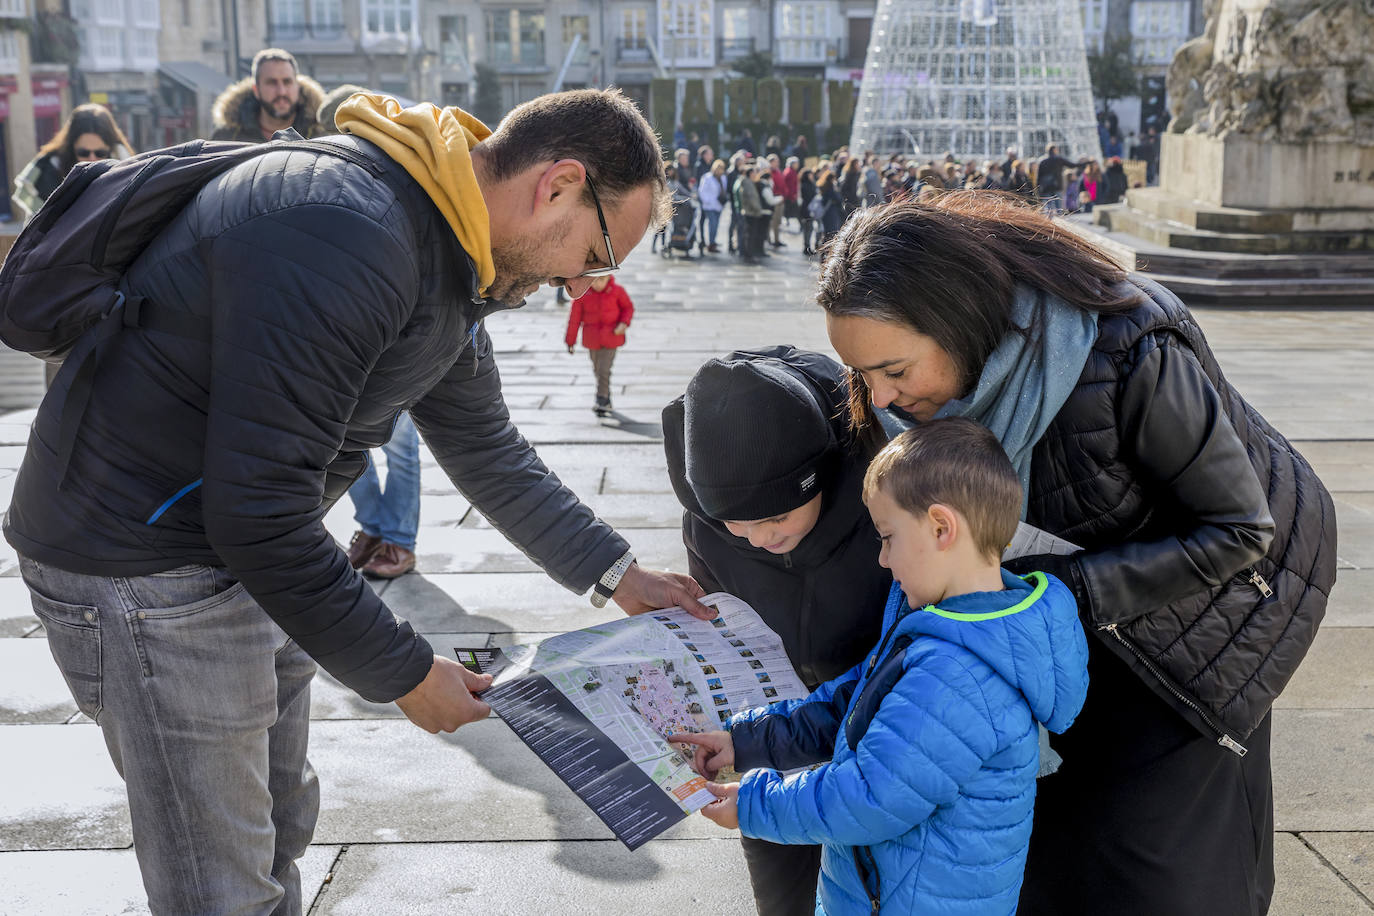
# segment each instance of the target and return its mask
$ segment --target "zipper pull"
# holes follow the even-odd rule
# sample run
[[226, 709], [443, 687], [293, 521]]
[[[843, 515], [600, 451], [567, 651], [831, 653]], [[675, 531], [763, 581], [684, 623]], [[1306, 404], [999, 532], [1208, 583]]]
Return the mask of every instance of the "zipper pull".
[[1217, 743], [1221, 746], [1229, 750], [1242, 757], [1247, 754], [1247, 749], [1228, 735], [1223, 734], [1219, 738]]
[[1273, 596], [1273, 590], [1258, 570], [1252, 567], [1249, 571], [1248, 581], [1256, 587], [1266, 599]]
[[481, 325], [481, 320], [473, 324], [470, 330], [470, 344], [473, 354], [473, 369], [472, 374], [474, 378], [477, 374], [479, 361], [479, 355], [477, 351], [477, 344], [476, 337]]

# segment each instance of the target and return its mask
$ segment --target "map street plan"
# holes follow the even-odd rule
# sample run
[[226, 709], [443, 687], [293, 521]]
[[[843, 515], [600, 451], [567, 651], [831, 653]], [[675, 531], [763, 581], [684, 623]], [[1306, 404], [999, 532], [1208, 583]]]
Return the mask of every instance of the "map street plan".
[[526, 646], [456, 650], [458, 659], [471, 669], [495, 674], [493, 686], [481, 695], [522, 740], [593, 809], [622, 842], [632, 850], [715, 799], [690, 764], [691, 752], [669, 744], [663, 736], [672, 732], [718, 730], [733, 713], [808, 694], [786, 657], [780, 640], [744, 601], [718, 592], [702, 600], [720, 612], [716, 620], [701, 621], [676, 608], [622, 618]]

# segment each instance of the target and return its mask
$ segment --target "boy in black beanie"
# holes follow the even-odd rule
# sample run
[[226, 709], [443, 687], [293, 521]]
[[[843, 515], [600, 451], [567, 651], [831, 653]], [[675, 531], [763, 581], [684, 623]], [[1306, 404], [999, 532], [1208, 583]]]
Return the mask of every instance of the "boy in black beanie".
[[[725, 591], [745, 599], [780, 637], [797, 674], [811, 689], [858, 664], [877, 639], [891, 575], [878, 565], [878, 537], [860, 497], [868, 457], [848, 431], [847, 372], [824, 355], [781, 346], [754, 351], [739, 351], [703, 364], [683, 395], [662, 412], [669, 475], [684, 511], [683, 534], [691, 573], [707, 591]], [[784, 846], [742, 838], [758, 910], [764, 916], [813, 913], [820, 856], [819, 846]]]

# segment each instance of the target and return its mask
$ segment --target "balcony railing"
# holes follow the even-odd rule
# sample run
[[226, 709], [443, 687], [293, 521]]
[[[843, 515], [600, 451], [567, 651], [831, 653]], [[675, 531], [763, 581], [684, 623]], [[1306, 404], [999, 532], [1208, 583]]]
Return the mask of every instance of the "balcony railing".
[[638, 63], [651, 61], [651, 56], [647, 43], [641, 40], [634, 39], [618, 38], [616, 42], [616, 60], [620, 63]]
[[835, 63], [845, 54], [844, 40], [824, 37], [811, 37], [779, 36], [774, 43], [776, 63], [784, 65], [815, 64]]
[[755, 49], [755, 40], [751, 38], [740, 38], [730, 39], [722, 38], [717, 41], [718, 57], [722, 60], [732, 60], [741, 58], [753, 53]]

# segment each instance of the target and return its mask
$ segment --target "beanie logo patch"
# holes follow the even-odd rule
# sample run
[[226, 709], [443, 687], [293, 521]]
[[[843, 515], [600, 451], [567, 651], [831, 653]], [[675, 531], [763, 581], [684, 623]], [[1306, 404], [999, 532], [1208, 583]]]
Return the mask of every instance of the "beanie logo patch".
[[817, 474], [813, 471], [800, 481], [800, 488], [802, 493], [806, 494], [816, 487], [817, 479]]

